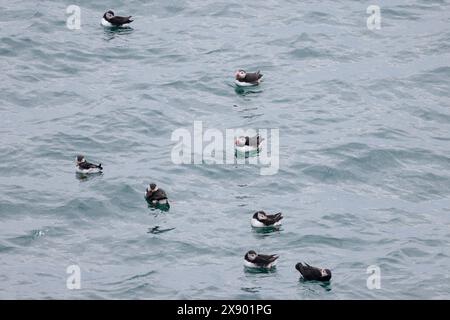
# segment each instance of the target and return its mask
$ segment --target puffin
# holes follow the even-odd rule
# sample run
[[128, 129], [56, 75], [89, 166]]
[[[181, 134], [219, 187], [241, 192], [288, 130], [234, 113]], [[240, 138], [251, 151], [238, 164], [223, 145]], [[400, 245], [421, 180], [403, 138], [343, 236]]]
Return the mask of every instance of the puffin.
[[257, 149], [264, 139], [265, 138], [262, 138], [258, 135], [254, 136], [256, 137], [242, 136], [236, 138], [235, 143], [236, 147], [243, 147], [248, 146]]
[[128, 17], [120, 16], [115, 16], [113, 11], [109, 9], [103, 16], [102, 21], [101, 19], [101, 24], [106, 27], [119, 27], [132, 22], [133, 20], [129, 19], [133, 16], [126, 16]]
[[156, 183], [151, 183], [146, 189], [145, 195], [145, 199], [150, 203], [155, 205], [162, 204], [168, 204], [168, 198], [166, 192], [162, 189], [157, 187]]
[[77, 155], [76, 160], [76, 164], [77, 172], [86, 174], [95, 173], [101, 173], [103, 169], [102, 164], [95, 164], [87, 162], [84, 156], [82, 155]]
[[279, 257], [279, 256], [275, 254], [271, 255], [257, 254], [254, 250], [249, 250], [245, 255], [244, 265], [247, 267], [252, 268], [262, 268], [269, 269], [275, 266], [276, 262], [276, 261]]
[[251, 223], [252, 227], [258, 228], [275, 227], [280, 226], [281, 224], [280, 220], [283, 219], [282, 213], [281, 212], [271, 215], [267, 214], [263, 211], [256, 211], [251, 219]]
[[330, 270], [328, 269], [313, 267], [309, 265], [306, 263], [302, 264], [301, 262], [297, 263], [295, 267], [301, 274], [303, 278], [304, 279], [309, 281], [312, 280], [325, 282], [330, 280], [332, 275]]
[[262, 80], [263, 74], [262, 75], [258, 69], [258, 71], [253, 73], [240, 69], [240, 70], [236, 71], [235, 74], [235, 84], [239, 86], [254, 86], [259, 85]]

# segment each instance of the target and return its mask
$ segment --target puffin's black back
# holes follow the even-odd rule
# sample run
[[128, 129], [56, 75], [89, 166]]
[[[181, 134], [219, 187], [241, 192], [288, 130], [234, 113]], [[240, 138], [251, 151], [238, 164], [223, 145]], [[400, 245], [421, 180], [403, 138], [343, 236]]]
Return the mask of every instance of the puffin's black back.
[[270, 255], [258, 254], [254, 261], [252, 262], [256, 264], [256, 265], [260, 265], [263, 266], [275, 261], [276, 259], [277, 261], [278, 257], [277, 255]]
[[257, 82], [263, 75], [259, 73], [259, 71], [255, 73], [246, 73], [246, 75], [244, 79], [243, 78], [243, 82], [248, 82], [250, 83]]
[[164, 190], [160, 189], [156, 190], [158, 191], [153, 192], [150, 194], [147, 193], [146, 198], [149, 200], [162, 200], [167, 199], [167, 195]]
[[[265, 225], [268, 226], [270, 226], [281, 220], [283, 217], [282, 218], [282, 213], [280, 212], [276, 214], [270, 215], [267, 214], [263, 211], [258, 211], [254, 213], [253, 218], [259, 221]], [[258, 213], [262, 213], [266, 214], [266, 219], [262, 220], [259, 220], [258, 217]]]
[[331, 272], [328, 268], [327, 271], [327, 276], [323, 277], [320, 269], [315, 267], [310, 266], [307, 264], [303, 265], [302, 263], [297, 263], [295, 267], [301, 274], [305, 280], [327, 281], [331, 280]]
[[120, 25], [131, 23], [133, 20], [129, 19], [131, 18], [131, 16], [125, 17], [118, 16], [114, 16], [108, 20], [111, 24], [119, 26]]
[[258, 147], [259, 145], [264, 139], [262, 138], [258, 135], [257, 135], [253, 137], [246, 137], [246, 145], [252, 146], [254, 147]]

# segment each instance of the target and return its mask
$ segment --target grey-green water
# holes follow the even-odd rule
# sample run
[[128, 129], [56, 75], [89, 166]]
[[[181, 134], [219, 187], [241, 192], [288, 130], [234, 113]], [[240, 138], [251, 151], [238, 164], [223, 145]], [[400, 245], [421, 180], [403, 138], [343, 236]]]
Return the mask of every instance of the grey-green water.
[[[381, 8], [381, 30], [370, 31], [366, 25], [368, 1], [112, 1], [95, 4], [85, 0], [75, 3], [81, 7], [81, 30], [69, 30], [66, 25], [68, 1], [1, 1], [0, 11], [0, 298], [67, 298], [172, 299], [177, 298], [286, 299], [438, 299], [450, 297], [449, 260], [450, 220], [450, 64], [450, 1], [377, 1]], [[173, 131], [182, 127], [192, 131], [194, 120], [224, 132], [229, 128], [278, 128], [280, 136], [280, 168], [276, 175], [261, 176], [256, 165], [175, 165], [171, 159]], [[243, 270], [243, 256], [248, 249], [280, 255], [278, 269], [270, 273], [248, 273]], [[261, 234], [250, 229], [250, 218], [254, 210], [283, 211], [285, 224], [280, 232]], [[294, 264], [299, 261], [331, 268], [334, 277], [328, 286], [300, 282]], [[259, 89], [244, 95], [231, 86], [236, 68], [261, 69], [266, 79]], [[145, 188], [150, 181], [156, 181], [174, 201], [169, 212], [151, 211], [142, 197]], [[82, 152], [91, 160], [103, 162], [105, 174], [82, 181], [75, 176], [74, 157]], [[111, 7], [118, 14], [135, 16], [131, 30], [107, 31], [99, 25], [102, 14]], [[66, 289], [66, 267], [76, 264], [81, 268], [81, 290]], [[366, 268], [375, 264], [381, 269], [381, 289], [368, 290]], [[148, 233], [154, 226], [173, 231]]]

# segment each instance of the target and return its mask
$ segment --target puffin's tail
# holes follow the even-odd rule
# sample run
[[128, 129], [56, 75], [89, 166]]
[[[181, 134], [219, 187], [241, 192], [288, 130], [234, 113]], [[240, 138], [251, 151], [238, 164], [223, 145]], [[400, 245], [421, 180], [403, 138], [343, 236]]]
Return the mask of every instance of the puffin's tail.
[[281, 221], [279, 220], [283, 219], [282, 213], [280, 212], [276, 214], [275, 213], [275, 218], [276, 222]]
[[100, 165], [99, 163], [97, 167], [101, 170], [103, 170], [102, 166], [101, 162]]

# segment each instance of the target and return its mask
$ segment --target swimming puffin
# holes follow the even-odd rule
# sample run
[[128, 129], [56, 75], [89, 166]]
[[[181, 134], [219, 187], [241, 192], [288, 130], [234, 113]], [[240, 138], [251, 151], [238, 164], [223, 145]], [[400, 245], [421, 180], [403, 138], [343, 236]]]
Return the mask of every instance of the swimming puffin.
[[330, 270], [328, 269], [319, 268], [310, 266], [306, 263], [302, 264], [303, 263], [297, 263], [295, 267], [301, 274], [304, 279], [310, 281], [308, 280], [313, 280], [325, 282], [330, 280], [332, 275]]
[[262, 147], [262, 142], [265, 140], [258, 135], [254, 137], [245, 136], [241, 136], [235, 139], [235, 157], [240, 158], [246, 158], [256, 156], [260, 151]]
[[168, 198], [166, 192], [162, 189], [158, 188], [156, 184], [155, 183], [151, 183], [147, 188], [145, 194], [145, 199], [151, 204], [157, 205], [160, 204], [168, 204]]
[[109, 10], [103, 16], [102, 21], [101, 19], [101, 24], [106, 27], [119, 27], [132, 22], [133, 20], [129, 19], [133, 16], [122, 17], [124, 16], [115, 16], [113, 11]]
[[262, 80], [263, 74], [262, 75], [258, 69], [258, 71], [253, 73], [247, 72], [241, 69], [235, 72], [235, 84], [239, 86], [254, 86], [259, 85]]
[[274, 254], [272, 255], [268, 255], [258, 254], [253, 250], [251, 250], [246, 253], [244, 263], [245, 266], [251, 268], [264, 268], [269, 269], [275, 266], [276, 262], [276, 261], [279, 257], [280, 256]]
[[283, 217], [281, 212], [271, 215], [267, 214], [263, 211], [259, 211], [255, 213], [254, 214], [251, 220], [251, 225], [256, 228], [275, 227], [280, 226], [281, 224], [280, 220], [284, 218]]
[[251, 147], [258, 148], [264, 139], [258, 135], [254, 137], [245, 136], [241, 136], [237, 138], [236, 137], [235, 144], [238, 147], [243, 147], [247, 146]]
[[86, 174], [93, 173], [101, 173], [103, 169], [101, 163], [97, 165], [86, 161], [84, 156], [79, 154], [76, 158], [76, 164], [77, 172]]

